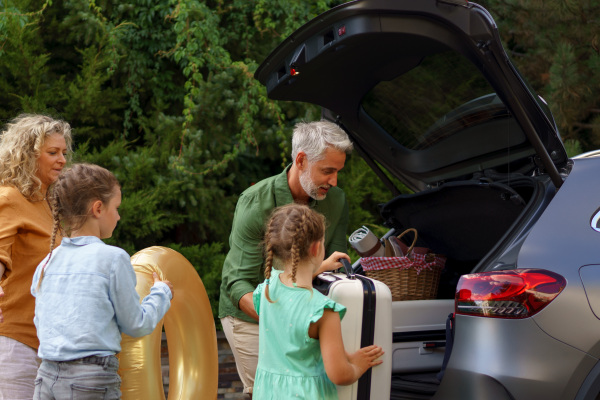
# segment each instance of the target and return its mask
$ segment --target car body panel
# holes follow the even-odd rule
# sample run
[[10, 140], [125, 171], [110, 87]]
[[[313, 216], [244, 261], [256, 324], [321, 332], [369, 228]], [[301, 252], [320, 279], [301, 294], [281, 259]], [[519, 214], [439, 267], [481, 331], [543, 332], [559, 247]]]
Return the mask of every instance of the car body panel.
[[592, 265], [587, 265], [580, 268], [579, 272], [590, 307], [596, 318], [600, 319], [600, 264], [596, 264]]
[[[449, 399], [474, 400], [489, 399], [530, 399], [561, 400], [574, 398], [590, 370], [597, 364], [598, 360], [582, 351], [559, 341], [541, 331], [533, 319], [512, 320], [495, 318], [486, 318], [457, 315], [453, 355], [450, 359], [446, 373], [434, 400]], [[453, 356], [460, 353], [460, 357]]]
[[[568, 177], [527, 237], [519, 255], [518, 268], [538, 268], [547, 269], [561, 274], [567, 281], [567, 285], [563, 292], [549, 305], [547, 311], [534, 317], [536, 321], [545, 332], [561, 341], [577, 347], [596, 357], [600, 357], [600, 343], [599, 338], [600, 322], [594, 315], [587, 299], [579, 271], [582, 266], [600, 263], [600, 251], [593, 251], [600, 245], [600, 233], [591, 229], [590, 220], [600, 206], [600, 186], [592, 184], [597, 178], [600, 167], [600, 160], [594, 158], [576, 159]], [[575, 303], [579, 306], [576, 313], [572, 308]], [[559, 317], [561, 322], [557, 323]]]
[[598, 362], [587, 375], [585, 380], [580, 387], [578, 392], [574, 399], [577, 400], [596, 400], [600, 391], [600, 362]]

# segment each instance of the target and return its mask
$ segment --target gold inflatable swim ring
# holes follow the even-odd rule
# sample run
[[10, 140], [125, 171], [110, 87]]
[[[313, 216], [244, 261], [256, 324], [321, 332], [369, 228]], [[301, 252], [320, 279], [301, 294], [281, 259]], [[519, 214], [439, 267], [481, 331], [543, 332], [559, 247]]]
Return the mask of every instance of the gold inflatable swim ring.
[[152, 273], [156, 272], [161, 280], [168, 279], [173, 285], [175, 294], [169, 311], [151, 334], [140, 338], [133, 338], [124, 334], [121, 345], [119, 373], [122, 379], [121, 390], [123, 400], [164, 400], [161, 365], [161, 341], [163, 321], [166, 334], [169, 356], [169, 399], [216, 399], [218, 384], [218, 352], [215, 326], [211, 307], [203, 284], [195, 269], [183, 255], [169, 248], [154, 246], [142, 250], [133, 255], [131, 259], [137, 279], [136, 289], [141, 299], [149, 293], [153, 283]]

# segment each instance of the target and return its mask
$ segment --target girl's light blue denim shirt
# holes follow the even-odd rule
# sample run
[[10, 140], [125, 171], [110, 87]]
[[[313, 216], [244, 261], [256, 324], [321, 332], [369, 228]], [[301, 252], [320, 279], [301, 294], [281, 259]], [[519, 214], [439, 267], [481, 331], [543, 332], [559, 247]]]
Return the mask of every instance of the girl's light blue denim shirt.
[[170, 307], [171, 291], [164, 282], [157, 282], [140, 304], [140, 298], [136, 291], [136, 277], [129, 256], [123, 249], [107, 245], [94, 235], [71, 238], [63, 238], [61, 244], [52, 252], [50, 262], [46, 265], [41, 287], [37, 289], [40, 273], [48, 256], [38, 265], [32, 281], [31, 292], [36, 299], [34, 322], [40, 342], [38, 357], [53, 361], [68, 361], [93, 355], [102, 356], [113, 355], [121, 351], [121, 332], [137, 338], [151, 333]]

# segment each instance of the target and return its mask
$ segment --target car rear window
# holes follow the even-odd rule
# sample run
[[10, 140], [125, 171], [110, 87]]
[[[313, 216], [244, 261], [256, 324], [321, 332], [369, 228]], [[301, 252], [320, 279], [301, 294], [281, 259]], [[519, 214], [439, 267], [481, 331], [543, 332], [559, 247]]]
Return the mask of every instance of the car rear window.
[[448, 51], [427, 56], [413, 69], [389, 81], [382, 81], [366, 94], [362, 102], [363, 110], [405, 148], [416, 150], [422, 150], [442, 141], [461, 131], [490, 122], [495, 119], [505, 119], [508, 115], [508, 111], [491, 86], [478, 69], [468, 60], [456, 52]]

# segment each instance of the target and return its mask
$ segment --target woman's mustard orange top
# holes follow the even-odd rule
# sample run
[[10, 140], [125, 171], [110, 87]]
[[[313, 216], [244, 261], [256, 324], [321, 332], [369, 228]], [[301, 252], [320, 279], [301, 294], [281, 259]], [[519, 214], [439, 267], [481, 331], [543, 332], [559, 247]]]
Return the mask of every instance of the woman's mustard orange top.
[[[0, 281], [4, 296], [0, 298], [0, 305], [4, 318], [4, 322], [0, 324], [0, 335], [12, 338], [37, 350], [39, 343], [33, 321], [34, 315], [35, 300], [30, 291], [33, 275], [38, 264], [49, 253], [50, 239], [53, 223], [50, 208], [46, 200], [34, 202], [28, 201], [15, 187], [0, 187], [0, 262], [5, 263], [6, 269]], [[57, 236], [56, 245], [60, 244], [61, 237]]]

